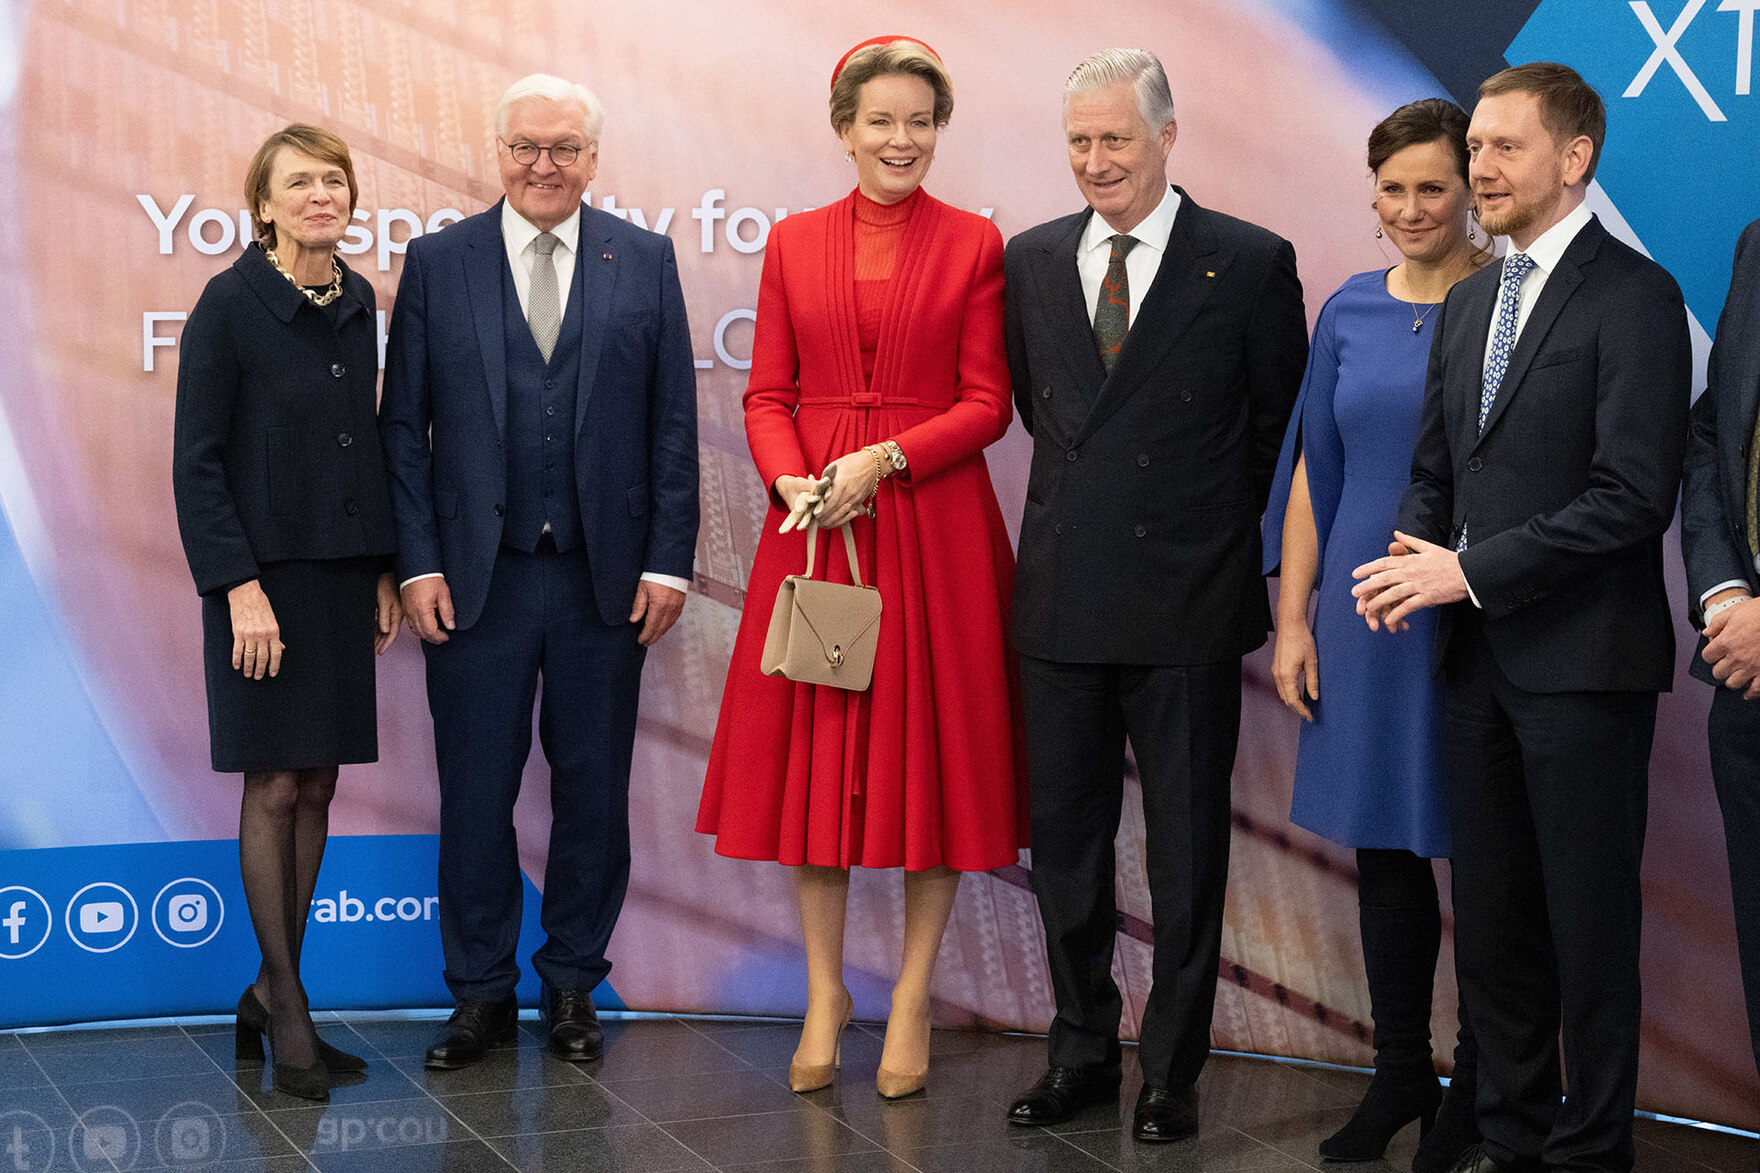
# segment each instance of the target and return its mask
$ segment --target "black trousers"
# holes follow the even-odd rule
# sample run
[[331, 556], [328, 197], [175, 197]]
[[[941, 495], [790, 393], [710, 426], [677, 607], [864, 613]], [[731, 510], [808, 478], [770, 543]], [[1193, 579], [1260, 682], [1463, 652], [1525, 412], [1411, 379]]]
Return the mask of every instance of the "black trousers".
[[531, 748], [534, 701], [538, 706], [538, 735], [551, 772], [550, 801], [552, 820], [540, 918], [547, 938], [531, 960], [540, 977], [555, 989], [591, 990], [611, 968], [603, 955], [626, 893], [629, 869], [628, 784], [644, 650], [637, 641], [638, 624], [605, 625], [597, 612], [585, 552], [556, 553], [547, 543], [535, 554], [500, 548], [481, 618], [440, 645], [424, 645], [441, 796], [439, 915], [447, 984], [456, 999], [498, 1000], [512, 995], [520, 975], [516, 957], [524, 893], [512, 813]]
[[[1446, 670], [1451, 785], [1457, 974], [1479, 1043], [1477, 1118], [1487, 1154], [1503, 1163], [1552, 1169], [1630, 1171], [1634, 1160], [1632, 1125], [1639, 1053], [1640, 868], [1647, 810], [1648, 769], [1656, 709], [1655, 693], [1531, 693], [1515, 687], [1496, 665], [1475, 611], [1455, 628]], [[1560, 1030], [1569, 1095], [1561, 1103]]]
[[1122, 807], [1125, 744], [1128, 737], [1138, 765], [1143, 796], [1148, 879], [1153, 909], [1152, 986], [1141, 1026], [1139, 1054], [1145, 1084], [1172, 1091], [1194, 1083], [1209, 1052], [1211, 1019], [1217, 985], [1230, 833], [1230, 781], [1239, 733], [1241, 693], [1240, 660], [1194, 666], [1137, 666], [1070, 664], [1021, 657], [1030, 777], [1033, 883], [1042, 916], [1057, 1011], [1049, 1036], [1050, 1063], [1073, 1068], [1117, 1067], [1122, 999], [1111, 974], [1117, 927], [1114, 844]]
[[1738, 947], [1751, 1040], [1757, 1065], [1760, 1069], [1760, 702], [1743, 700], [1738, 692], [1719, 686], [1708, 719], [1712, 773], [1723, 818], [1731, 880]]

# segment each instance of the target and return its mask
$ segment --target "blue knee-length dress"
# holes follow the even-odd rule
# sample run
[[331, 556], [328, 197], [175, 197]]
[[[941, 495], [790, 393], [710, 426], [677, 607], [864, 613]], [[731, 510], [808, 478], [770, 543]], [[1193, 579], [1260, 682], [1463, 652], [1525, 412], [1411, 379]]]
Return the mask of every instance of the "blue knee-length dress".
[[[1279, 566], [1283, 523], [1296, 459], [1303, 454], [1321, 551], [1314, 625], [1322, 699], [1300, 731], [1291, 821], [1346, 847], [1409, 850], [1425, 857], [1447, 857], [1450, 843], [1442, 752], [1443, 717], [1440, 682], [1430, 675], [1429, 662], [1436, 617], [1431, 609], [1415, 612], [1405, 633], [1372, 632], [1354, 609], [1352, 569], [1387, 553], [1417, 436], [1436, 310], [1395, 299], [1386, 288], [1385, 271], [1354, 275], [1326, 302], [1316, 324], [1306, 376], [1289, 426], [1264, 526], [1265, 571]], [[1425, 321], [1414, 333], [1414, 309]]]

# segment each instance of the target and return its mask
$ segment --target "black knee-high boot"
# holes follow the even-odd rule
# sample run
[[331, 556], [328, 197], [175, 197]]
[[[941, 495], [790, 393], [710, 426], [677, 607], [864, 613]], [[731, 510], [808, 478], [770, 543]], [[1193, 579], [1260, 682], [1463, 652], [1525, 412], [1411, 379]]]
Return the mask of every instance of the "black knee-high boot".
[[1477, 1087], [1477, 1046], [1466, 1005], [1460, 1007], [1460, 1031], [1457, 1041], [1453, 1074], [1432, 1129], [1421, 1141], [1412, 1163], [1412, 1173], [1447, 1173], [1462, 1154], [1482, 1140], [1476, 1123], [1475, 1106]]
[[1421, 888], [1429, 880], [1430, 894], [1427, 907], [1416, 890], [1394, 907], [1369, 902], [1383, 895], [1367, 867], [1359, 898], [1359, 914], [1374, 1025], [1376, 1068], [1369, 1090], [1348, 1124], [1318, 1146], [1321, 1157], [1345, 1162], [1380, 1159], [1393, 1135], [1415, 1120], [1428, 1134], [1443, 1093], [1435, 1074], [1430, 1043], [1430, 1016], [1433, 979], [1440, 941], [1440, 923], [1428, 861], [1405, 853], [1375, 852], [1375, 857], [1402, 856], [1399, 871], [1415, 871], [1420, 864], [1424, 875], [1410, 887]]

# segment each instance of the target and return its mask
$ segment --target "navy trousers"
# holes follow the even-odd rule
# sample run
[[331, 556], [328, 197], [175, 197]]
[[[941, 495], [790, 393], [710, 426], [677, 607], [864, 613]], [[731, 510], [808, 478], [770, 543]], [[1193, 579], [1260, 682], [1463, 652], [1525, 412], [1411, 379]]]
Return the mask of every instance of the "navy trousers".
[[1747, 701], [1736, 691], [1718, 686], [1709, 715], [1710, 765], [1723, 818], [1733, 895], [1736, 933], [1750, 1032], [1757, 1068], [1760, 1068], [1760, 701]]
[[640, 624], [605, 625], [598, 614], [585, 552], [556, 553], [547, 540], [535, 554], [500, 548], [481, 618], [440, 645], [424, 645], [442, 803], [439, 863], [439, 915], [447, 985], [456, 999], [497, 1000], [512, 996], [520, 974], [516, 956], [524, 894], [512, 813], [531, 745], [533, 703], [538, 705], [538, 736], [551, 771], [552, 823], [540, 918], [547, 938], [531, 960], [542, 980], [554, 989], [591, 990], [611, 969], [603, 954], [626, 893], [629, 869], [628, 788], [644, 650], [637, 641]]

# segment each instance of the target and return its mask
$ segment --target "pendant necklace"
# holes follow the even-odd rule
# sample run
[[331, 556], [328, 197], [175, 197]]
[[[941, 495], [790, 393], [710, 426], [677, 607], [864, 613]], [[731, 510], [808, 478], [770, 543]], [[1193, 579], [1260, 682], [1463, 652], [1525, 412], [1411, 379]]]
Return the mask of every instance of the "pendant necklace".
[[1421, 314], [1415, 303], [1407, 303], [1414, 315], [1414, 320], [1412, 326], [1412, 331], [1415, 335], [1420, 332], [1425, 317], [1442, 303], [1438, 302], [1425, 307]]

